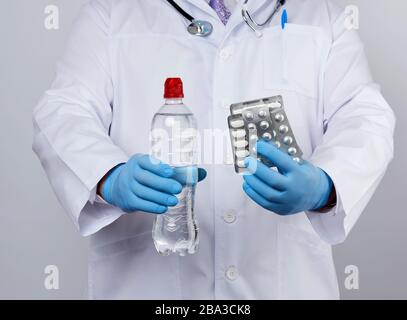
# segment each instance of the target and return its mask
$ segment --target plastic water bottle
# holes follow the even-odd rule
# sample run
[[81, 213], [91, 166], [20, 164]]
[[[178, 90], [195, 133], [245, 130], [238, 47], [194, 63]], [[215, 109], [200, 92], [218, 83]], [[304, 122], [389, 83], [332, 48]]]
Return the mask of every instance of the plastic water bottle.
[[197, 129], [196, 120], [188, 107], [183, 104], [183, 84], [181, 78], [168, 78], [165, 83], [165, 103], [155, 115], [152, 122], [151, 137], [152, 156], [157, 159], [172, 166], [175, 170], [175, 174], [172, 178], [183, 184], [183, 191], [177, 196], [179, 203], [174, 207], [169, 207], [167, 213], [156, 216], [153, 227], [153, 238], [155, 246], [159, 254], [166, 256], [172, 253], [177, 253], [182, 256], [195, 253], [198, 246], [198, 229], [194, 214], [194, 199], [197, 177], [196, 146], [196, 135]]

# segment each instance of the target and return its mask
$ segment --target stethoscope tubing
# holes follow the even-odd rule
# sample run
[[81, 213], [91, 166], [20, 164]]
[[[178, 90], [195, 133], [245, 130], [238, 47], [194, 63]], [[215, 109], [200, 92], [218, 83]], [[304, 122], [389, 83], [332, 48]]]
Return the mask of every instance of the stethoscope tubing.
[[175, 8], [183, 17], [191, 22], [192, 22], [196, 19], [194, 17], [189, 14], [183, 9], [173, 0], [168, 0], [166, 1]]
[[254, 30], [254, 31], [263, 29], [266, 26], [271, 22], [275, 15], [285, 3], [287, 1], [283, 0], [277, 0], [277, 2], [274, 8], [272, 13], [270, 15], [263, 23], [259, 23], [255, 22], [247, 8], [248, 0], [245, 0], [245, 1], [242, 8], [242, 16], [244, 21], [248, 24], [250, 28]]
[[[213, 27], [210, 22], [206, 21], [197, 20], [182, 8], [173, 0], [167, 0], [168, 3], [180, 14], [187, 20], [191, 23], [188, 28], [188, 32], [194, 35], [199, 36], [209, 36], [212, 32]], [[249, 0], [245, 0], [241, 11], [244, 22], [256, 33], [260, 33], [260, 30], [264, 28], [272, 20], [275, 15], [285, 3], [287, 0], [277, 0], [273, 11], [267, 19], [262, 23], [256, 23], [252, 17], [247, 7], [248, 1]]]

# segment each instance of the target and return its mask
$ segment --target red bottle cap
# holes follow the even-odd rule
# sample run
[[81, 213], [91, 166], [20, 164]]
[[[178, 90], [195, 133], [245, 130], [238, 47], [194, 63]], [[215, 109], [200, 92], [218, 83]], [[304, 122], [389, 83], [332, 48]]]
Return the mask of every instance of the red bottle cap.
[[181, 78], [168, 78], [165, 83], [165, 87], [164, 98], [167, 99], [173, 99], [184, 98], [183, 88], [183, 84]]

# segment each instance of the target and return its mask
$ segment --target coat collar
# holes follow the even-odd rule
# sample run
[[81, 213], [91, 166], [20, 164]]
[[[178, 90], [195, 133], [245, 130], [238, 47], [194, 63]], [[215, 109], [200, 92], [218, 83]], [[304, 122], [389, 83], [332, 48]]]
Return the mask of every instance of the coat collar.
[[[181, 0], [179, 5], [184, 4], [184, 6], [188, 3], [193, 6], [194, 6], [202, 11], [202, 16], [197, 16], [194, 18], [201, 20], [205, 20], [205, 13], [216, 19], [219, 19], [216, 13], [208, 4], [208, 0]], [[242, 9], [244, 0], [239, 0], [235, 9], [233, 12], [231, 17], [225, 28], [225, 38], [238, 26], [244, 22], [242, 16]], [[248, 5], [250, 12], [252, 16], [256, 17], [256, 13], [263, 8], [267, 8], [264, 10], [272, 10], [273, 7], [276, 0], [249, 0]], [[188, 10], [188, 6], [183, 9]]]

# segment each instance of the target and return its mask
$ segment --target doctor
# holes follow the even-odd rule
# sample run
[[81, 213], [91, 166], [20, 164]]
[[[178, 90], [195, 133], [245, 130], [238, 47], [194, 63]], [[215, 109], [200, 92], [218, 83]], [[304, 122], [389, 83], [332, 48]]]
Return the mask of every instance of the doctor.
[[[84, 6], [75, 24], [63, 58], [58, 65], [56, 78], [34, 112], [34, 149], [39, 157], [59, 200], [82, 236], [90, 236], [89, 279], [89, 298], [102, 299], [335, 299], [340, 296], [330, 246], [343, 242], [376, 190], [393, 156], [394, 115], [372, 79], [362, 44], [356, 32], [345, 29], [346, 13], [332, 1], [308, 0], [288, 0], [284, 6], [290, 18], [282, 30], [280, 10], [259, 37], [243, 21], [241, 11], [244, 0], [229, 1], [177, 0], [177, 4], [196, 19], [209, 22], [214, 28], [208, 37], [192, 36], [187, 30], [189, 22], [166, 1], [133, 1], [93, 0]], [[283, 95], [287, 113], [306, 162], [302, 167], [293, 163], [270, 144], [262, 143], [258, 151], [278, 164], [279, 173], [258, 165], [258, 172], [244, 180], [234, 172], [230, 159], [225, 156], [223, 163], [203, 163], [209, 176], [198, 185], [195, 208], [200, 226], [200, 247], [196, 255], [160, 257], [156, 252], [151, 237], [153, 218], [175, 203], [173, 197], [179, 191], [167, 165], [152, 165], [144, 155], [149, 153], [150, 120], [162, 102], [162, 82], [170, 76], [180, 76], [184, 80], [187, 103], [193, 111], [201, 129], [226, 130], [230, 103], [278, 95]], [[271, 0], [249, 0], [247, 6], [256, 22], [266, 20], [276, 1]], [[223, 145], [230, 145], [226, 137]]]

